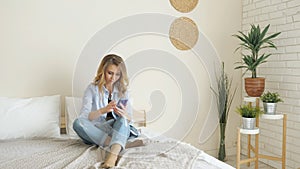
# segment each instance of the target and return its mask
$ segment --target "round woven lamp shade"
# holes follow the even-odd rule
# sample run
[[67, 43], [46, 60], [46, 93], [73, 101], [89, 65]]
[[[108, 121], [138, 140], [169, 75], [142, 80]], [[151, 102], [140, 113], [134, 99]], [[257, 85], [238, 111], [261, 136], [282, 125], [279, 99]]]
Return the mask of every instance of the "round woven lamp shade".
[[177, 11], [185, 13], [192, 11], [196, 6], [198, 2], [198, 0], [170, 0], [171, 5], [172, 5]]
[[177, 19], [172, 22], [169, 32], [169, 37], [171, 42], [177, 49], [182, 50], [188, 50], [192, 48], [197, 42], [199, 33], [197, 26], [194, 21], [186, 17], [181, 17]]

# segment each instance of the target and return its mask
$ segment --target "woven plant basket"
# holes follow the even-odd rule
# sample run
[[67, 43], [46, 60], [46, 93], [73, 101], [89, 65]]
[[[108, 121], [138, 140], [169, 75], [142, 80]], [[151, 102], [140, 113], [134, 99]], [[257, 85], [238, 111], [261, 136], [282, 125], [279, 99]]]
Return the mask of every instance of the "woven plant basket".
[[243, 79], [245, 80], [245, 87], [246, 93], [249, 95], [247, 96], [256, 97], [260, 97], [264, 91], [265, 87], [265, 78], [260, 77], [258, 78], [247, 78]]

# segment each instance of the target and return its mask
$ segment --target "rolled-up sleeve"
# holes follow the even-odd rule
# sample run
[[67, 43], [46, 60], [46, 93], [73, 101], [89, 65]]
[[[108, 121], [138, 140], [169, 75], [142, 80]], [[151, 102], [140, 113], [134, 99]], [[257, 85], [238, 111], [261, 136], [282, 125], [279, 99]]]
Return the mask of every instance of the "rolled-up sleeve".
[[93, 98], [94, 92], [91, 85], [89, 85], [86, 89], [84, 93], [84, 95], [82, 101], [82, 107], [80, 113], [81, 113], [80, 116], [81, 118], [85, 118], [88, 119], [88, 116], [91, 111], [92, 111], [93, 103]]

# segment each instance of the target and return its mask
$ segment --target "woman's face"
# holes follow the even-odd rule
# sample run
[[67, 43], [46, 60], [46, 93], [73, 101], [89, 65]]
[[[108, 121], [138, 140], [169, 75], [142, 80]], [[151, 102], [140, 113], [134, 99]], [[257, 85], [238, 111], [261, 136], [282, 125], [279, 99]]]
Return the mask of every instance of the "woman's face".
[[105, 72], [105, 77], [106, 85], [111, 86], [117, 81], [118, 81], [121, 75], [121, 71], [120, 71], [119, 67], [113, 64], [112, 64], [108, 66]]

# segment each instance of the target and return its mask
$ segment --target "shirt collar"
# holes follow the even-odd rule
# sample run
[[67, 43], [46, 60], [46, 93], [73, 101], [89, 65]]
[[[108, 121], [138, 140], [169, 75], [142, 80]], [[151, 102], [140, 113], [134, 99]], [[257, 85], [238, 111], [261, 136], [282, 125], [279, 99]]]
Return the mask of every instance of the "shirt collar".
[[[114, 86], [113, 89], [112, 94], [117, 93], [118, 93], [118, 91], [117, 87]], [[103, 88], [102, 88], [105, 93], [108, 94], [109, 94], [109, 92], [107, 88], [103, 85]]]

